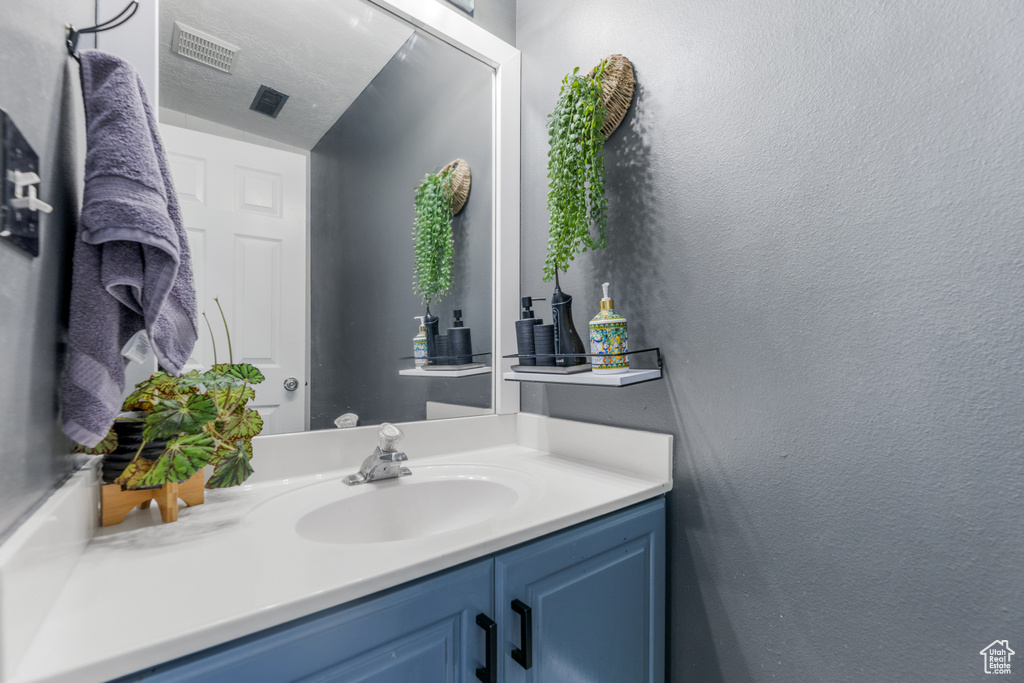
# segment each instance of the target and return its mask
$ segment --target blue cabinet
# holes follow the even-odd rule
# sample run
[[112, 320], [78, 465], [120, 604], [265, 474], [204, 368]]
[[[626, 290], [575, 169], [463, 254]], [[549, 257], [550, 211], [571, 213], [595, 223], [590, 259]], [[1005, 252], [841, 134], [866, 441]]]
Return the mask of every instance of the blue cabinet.
[[126, 682], [143, 680], [162, 683], [282, 682], [286, 681], [384, 683], [455, 683], [468, 681], [466, 674], [485, 664], [485, 632], [476, 623], [477, 614], [493, 615], [493, 562], [489, 558], [356, 603], [320, 613], [121, 679]]
[[657, 499], [451, 570], [138, 673], [120, 680], [167, 683], [304, 681], [357, 683], [474, 683], [488, 659], [485, 625], [493, 619], [492, 648], [493, 680], [503, 683], [560, 683], [570, 681], [629, 683], [664, 680], [665, 576], [665, 500]]
[[658, 500], [495, 556], [496, 601], [499, 611], [499, 638], [503, 646], [503, 682], [510, 683], [577, 681], [619, 683], [664, 681], [665, 615], [664, 500]]

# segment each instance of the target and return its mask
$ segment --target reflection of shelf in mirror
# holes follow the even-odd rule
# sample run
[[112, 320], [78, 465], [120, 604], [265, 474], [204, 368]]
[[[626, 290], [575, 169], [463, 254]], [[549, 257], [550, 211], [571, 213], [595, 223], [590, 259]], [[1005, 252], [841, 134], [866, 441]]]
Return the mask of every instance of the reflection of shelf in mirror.
[[447, 370], [425, 370], [421, 367], [400, 370], [399, 374], [403, 376], [422, 377], [449, 378], [458, 378], [491, 373], [492, 368], [485, 366], [459, 370], [454, 368]]
[[591, 371], [574, 374], [548, 374], [533, 372], [505, 372], [503, 376], [506, 381], [532, 382], [617, 387], [660, 379], [663, 371], [659, 368], [649, 369], [630, 370], [624, 373], [608, 375], [604, 374], [595, 374]]

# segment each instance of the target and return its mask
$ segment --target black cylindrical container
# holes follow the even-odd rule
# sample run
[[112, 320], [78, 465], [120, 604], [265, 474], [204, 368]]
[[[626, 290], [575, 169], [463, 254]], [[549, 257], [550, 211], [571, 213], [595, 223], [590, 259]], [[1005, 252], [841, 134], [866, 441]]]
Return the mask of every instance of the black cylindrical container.
[[533, 325], [534, 343], [534, 352], [536, 355], [536, 366], [555, 366], [554, 326], [550, 324], [546, 325], [541, 324]]
[[520, 365], [533, 366], [537, 364], [536, 359], [532, 356], [535, 352], [534, 339], [534, 326], [544, 323], [542, 319], [534, 317], [532, 306], [533, 301], [542, 299], [536, 299], [532, 297], [521, 297], [522, 308], [520, 320], [516, 321], [517, 347]]
[[439, 317], [431, 315], [428, 304], [423, 322], [425, 330], [427, 351], [427, 364], [438, 364], [436, 358], [438, 354], [436, 349], [435, 340], [439, 333]]
[[450, 353], [454, 358], [454, 364], [461, 365], [473, 362], [471, 336], [470, 328], [462, 328], [450, 328], [448, 332], [448, 337]]
[[[103, 456], [102, 469], [102, 478], [105, 483], [112, 483], [117, 479], [139, 451], [139, 448], [143, 441], [142, 433], [145, 425], [141, 422], [118, 420], [113, 425], [114, 430], [118, 437], [118, 445], [115, 450]], [[140, 456], [149, 460], [155, 460], [165, 451], [167, 440], [149, 441], [141, 451]]]
[[534, 328], [543, 321], [537, 318], [530, 318], [528, 319], [516, 321], [517, 349], [519, 355], [519, 364], [527, 366], [533, 366], [537, 364], [536, 358], [532, 357], [535, 352], [534, 337]]
[[459, 365], [468, 364], [473, 361], [472, 352], [471, 332], [470, 328], [465, 327], [462, 318], [462, 311], [456, 308], [453, 313], [454, 317], [453, 327], [449, 328], [447, 332], [450, 353], [453, 357], [452, 364]]
[[555, 364], [560, 367], [568, 367], [587, 363], [586, 356], [571, 356], [563, 354], [585, 354], [586, 351], [573, 323], [571, 306], [573, 297], [562, 292], [558, 283], [558, 277], [556, 271], [556, 288], [551, 298], [554, 330], [554, 342], [556, 355]]
[[453, 364], [450, 350], [449, 339], [447, 335], [435, 335], [436, 364], [443, 365], [449, 365]]

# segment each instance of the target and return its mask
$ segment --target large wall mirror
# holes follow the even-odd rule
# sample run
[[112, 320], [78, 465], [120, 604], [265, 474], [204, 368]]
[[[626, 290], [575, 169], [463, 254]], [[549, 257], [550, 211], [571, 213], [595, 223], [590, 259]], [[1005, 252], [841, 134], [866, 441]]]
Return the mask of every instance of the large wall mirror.
[[[518, 110], [518, 52], [435, 2], [343, 0], [245, 1], [161, 0], [159, 27], [160, 124], [193, 253], [199, 309], [207, 313], [213, 332], [200, 320], [201, 332], [190, 366], [205, 367], [229, 354], [214, 297], [223, 307], [232, 335], [233, 357], [259, 366], [266, 376], [254, 403], [265, 419], [264, 434], [335, 428], [338, 417], [354, 413], [362, 425], [518, 411], [518, 393], [500, 383], [502, 321], [513, 309], [518, 267], [518, 176]], [[444, 334], [459, 308], [481, 370], [456, 377], [411, 375], [414, 338], [425, 305], [413, 291], [413, 192], [422, 179], [458, 157], [469, 163], [473, 179], [467, 203], [453, 219], [454, 263], [451, 292], [430, 305]]]

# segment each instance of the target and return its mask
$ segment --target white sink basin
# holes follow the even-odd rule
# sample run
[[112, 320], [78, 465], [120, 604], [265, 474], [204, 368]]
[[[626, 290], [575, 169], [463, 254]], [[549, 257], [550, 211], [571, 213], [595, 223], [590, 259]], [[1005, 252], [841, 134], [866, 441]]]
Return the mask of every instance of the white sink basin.
[[300, 518], [295, 527], [299, 535], [313, 541], [348, 544], [385, 542], [436, 535], [484, 521], [510, 508], [520, 498], [515, 490], [503, 484], [483, 479], [464, 478], [416, 481], [411, 477], [385, 483], [370, 494], [350, 496], [322, 506]]
[[348, 487], [336, 479], [300, 488], [266, 502], [250, 512], [248, 522], [262, 524], [272, 518], [291, 533], [310, 541], [332, 544], [372, 544], [421, 539], [481, 524], [507, 512], [530, 497], [538, 482], [532, 478], [509, 469], [472, 465], [445, 465], [414, 468], [411, 476]]

